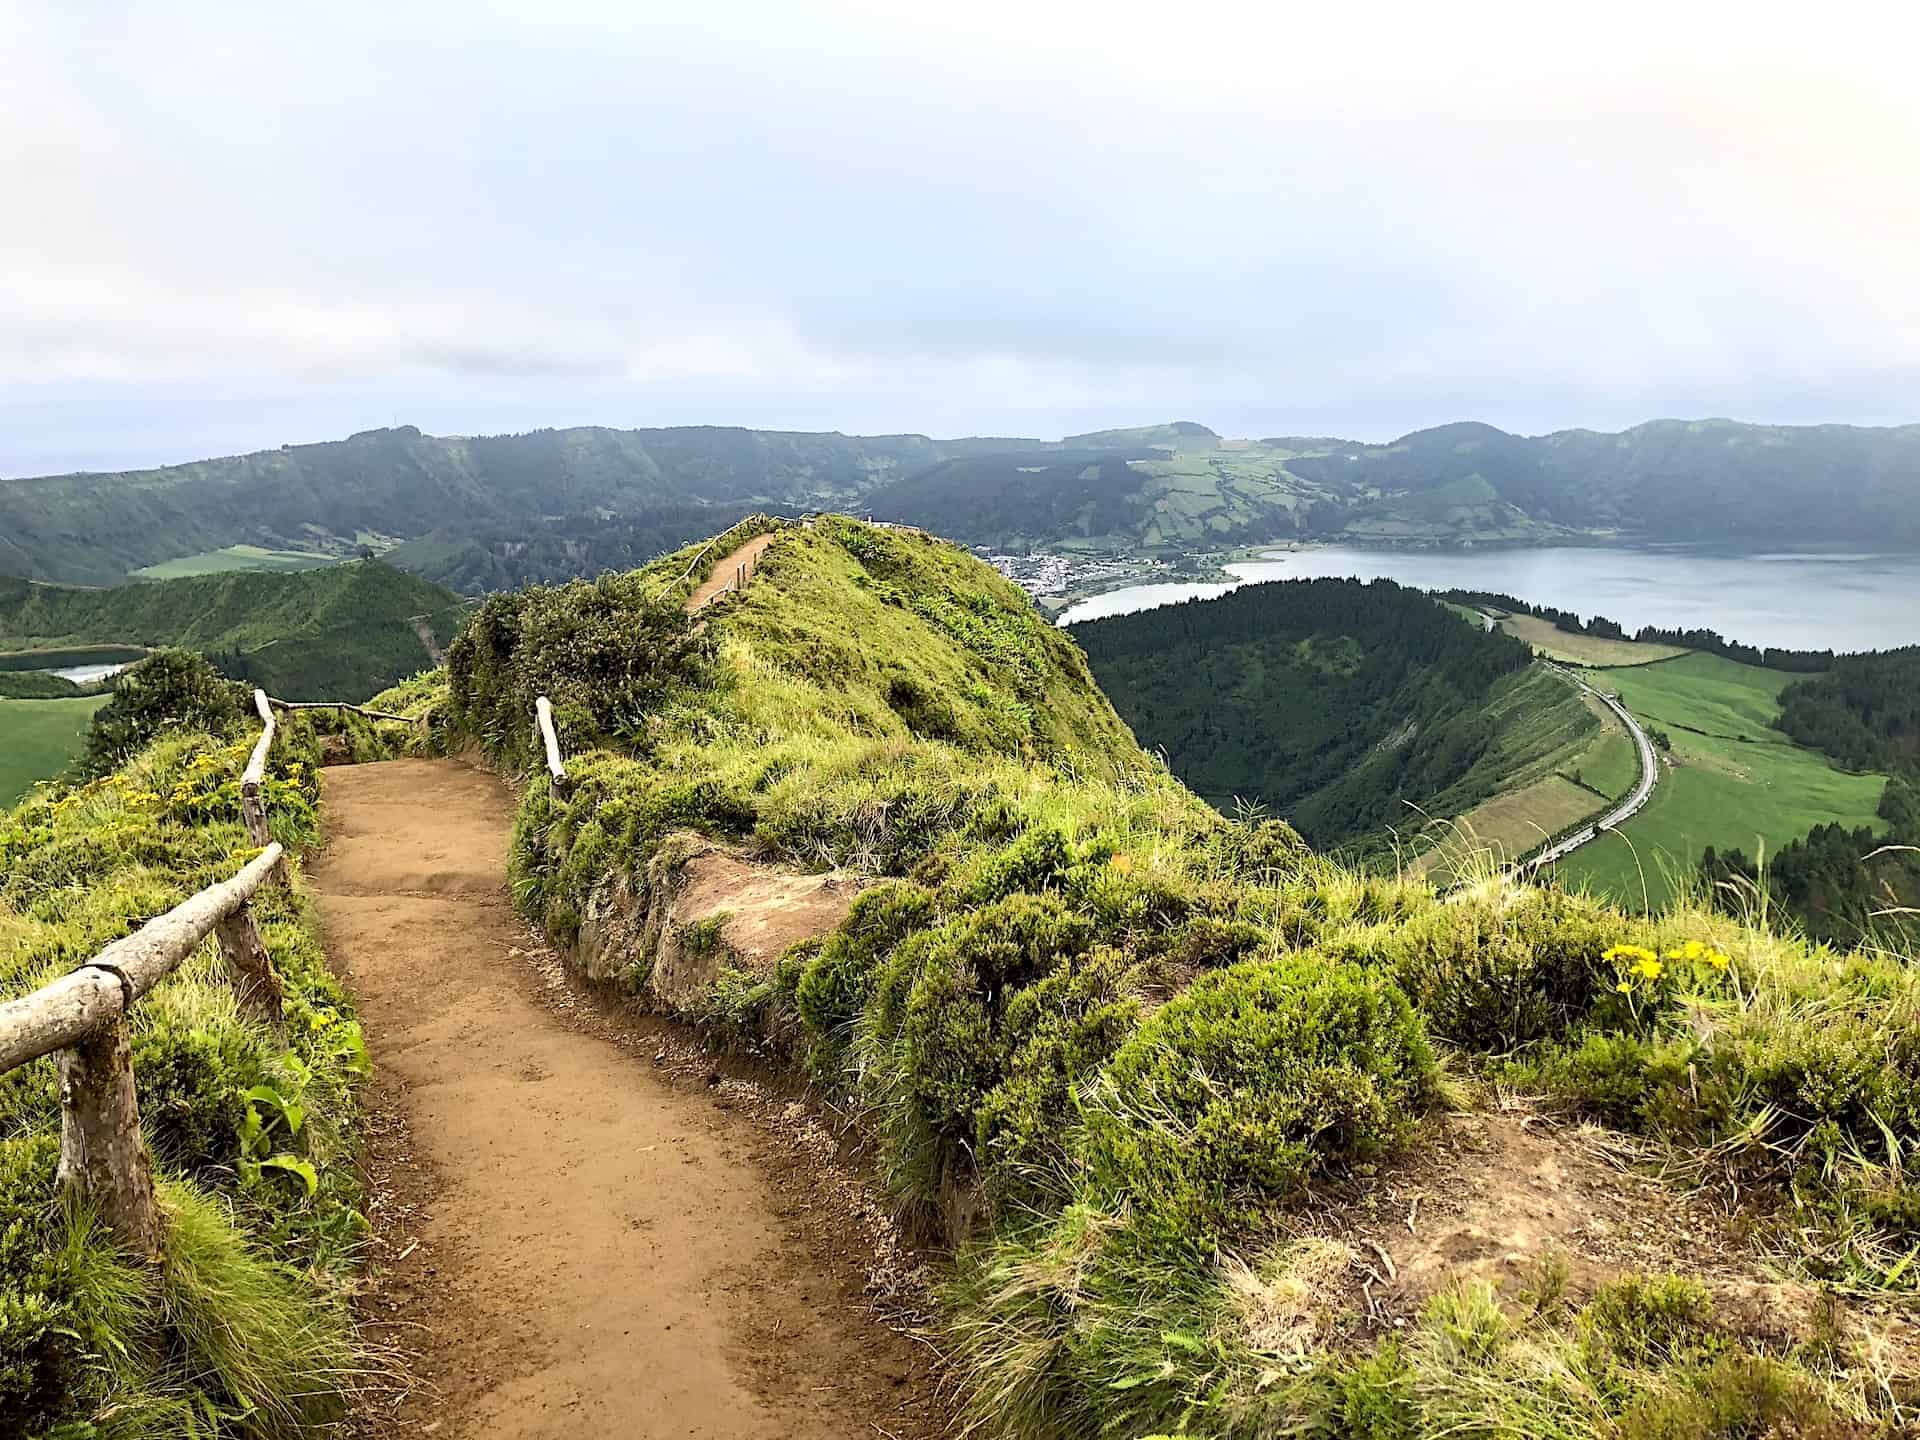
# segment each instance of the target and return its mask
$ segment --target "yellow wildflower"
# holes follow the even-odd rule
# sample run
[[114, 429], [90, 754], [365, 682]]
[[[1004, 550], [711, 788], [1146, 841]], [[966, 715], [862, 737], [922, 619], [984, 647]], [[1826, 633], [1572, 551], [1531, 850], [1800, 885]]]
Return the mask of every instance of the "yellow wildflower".
[[1620, 993], [1630, 995], [1634, 992], [1634, 987], [1631, 981], [1622, 979], [1616, 986], [1616, 990]]
[[1664, 966], [1659, 959], [1649, 956], [1645, 956], [1637, 961], [1632, 968], [1634, 973], [1642, 976], [1650, 981], [1658, 980], [1664, 972]]
[[1718, 950], [1713, 950], [1704, 957], [1708, 963], [1717, 969], [1724, 971], [1730, 966], [1730, 957]]

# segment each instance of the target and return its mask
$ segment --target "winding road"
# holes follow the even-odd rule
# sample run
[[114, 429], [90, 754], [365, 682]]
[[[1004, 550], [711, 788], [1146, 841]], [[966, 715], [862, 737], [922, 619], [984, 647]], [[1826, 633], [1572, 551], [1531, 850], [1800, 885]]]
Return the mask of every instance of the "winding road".
[[1587, 683], [1566, 667], [1544, 662], [1584, 692], [1608, 706], [1625, 724], [1637, 747], [1640, 773], [1634, 788], [1625, 799], [1594, 821], [1547, 846], [1523, 864], [1522, 869], [1533, 870], [1554, 863], [1630, 818], [1640, 810], [1651, 796], [1658, 774], [1658, 761], [1648, 734], [1619, 700]]

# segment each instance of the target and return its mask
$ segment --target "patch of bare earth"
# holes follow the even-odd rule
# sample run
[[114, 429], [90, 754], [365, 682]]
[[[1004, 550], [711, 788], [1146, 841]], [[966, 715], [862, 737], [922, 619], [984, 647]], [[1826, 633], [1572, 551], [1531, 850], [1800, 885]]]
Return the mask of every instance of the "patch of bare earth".
[[[1466, 1280], [1486, 1280], [1506, 1299], [1522, 1306], [1545, 1287], [1578, 1304], [1626, 1274], [1686, 1274], [1706, 1285], [1725, 1324], [1763, 1347], [1783, 1348], [1814, 1336], [1829, 1301], [1816, 1286], [1776, 1275], [1743, 1239], [1751, 1225], [1729, 1196], [1710, 1187], [1686, 1190], [1648, 1173], [1632, 1141], [1598, 1127], [1563, 1123], [1517, 1105], [1442, 1117], [1431, 1124], [1412, 1155], [1385, 1167], [1350, 1193], [1322, 1196], [1302, 1222], [1303, 1263], [1315, 1276], [1310, 1310], [1280, 1311], [1322, 1338], [1383, 1332], [1407, 1327], [1436, 1292]], [[1898, 1374], [1920, 1367], [1920, 1341], [1905, 1305], [1855, 1300], [1839, 1318], [1842, 1328]], [[1249, 1273], [1241, 1288], [1272, 1308], [1270, 1289]]]

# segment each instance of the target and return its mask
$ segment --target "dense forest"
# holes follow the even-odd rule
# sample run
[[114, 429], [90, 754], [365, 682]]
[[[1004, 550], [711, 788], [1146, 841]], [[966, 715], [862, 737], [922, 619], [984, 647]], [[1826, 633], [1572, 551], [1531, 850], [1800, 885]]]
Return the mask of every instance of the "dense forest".
[[1798, 743], [1823, 751], [1849, 769], [1899, 771], [1920, 763], [1920, 646], [1888, 651], [1838, 657], [1825, 673], [1796, 683], [1782, 692], [1779, 727]]
[[1385, 581], [1317, 580], [1248, 585], [1222, 596], [1081, 624], [1073, 628], [1102, 687], [1145, 747], [1165, 753], [1176, 775], [1214, 804], [1258, 803], [1286, 819], [1317, 845], [1332, 845], [1419, 820], [1410, 806], [1426, 807], [1468, 775], [1497, 738], [1487, 705], [1497, 683], [1529, 667], [1532, 653], [1522, 641], [1470, 625], [1423, 594]]
[[227, 677], [263, 686], [282, 698], [360, 700], [434, 663], [421, 631], [423, 627], [443, 646], [456, 633], [465, 613], [457, 595], [374, 560], [285, 573], [236, 572], [100, 589], [79, 589], [0, 577], [0, 650], [85, 644], [176, 645], [207, 655]]
[[1190, 550], [1299, 538], [1406, 544], [1632, 538], [1920, 546], [1920, 514], [1907, 500], [1920, 465], [1920, 427], [1875, 429], [1658, 421], [1613, 436], [1578, 430], [1525, 438], [1479, 424], [1449, 424], [1374, 446], [1315, 436], [1229, 441], [1192, 422], [1096, 432], [1055, 441], [999, 437], [853, 436], [707, 427], [631, 430], [585, 427], [492, 437], [435, 437], [410, 427], [150, 470], [0, 480], [0, 571], [78, 584], [114, 584], [138, 568], [242, 544], [339, 556], [367, 542], [418, 541], [395, 558], [420, 573], [474, 590], [615, 569], [756, 509], [791, 512], [823, 508], [874, 514], [998, 548], [1079, 540], [1115, 549]]

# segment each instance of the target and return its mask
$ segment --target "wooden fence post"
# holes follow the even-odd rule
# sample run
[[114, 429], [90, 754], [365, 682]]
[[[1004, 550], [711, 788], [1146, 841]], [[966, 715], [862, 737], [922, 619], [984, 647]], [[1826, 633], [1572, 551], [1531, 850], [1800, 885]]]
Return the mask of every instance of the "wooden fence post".
[[536, 697], [535, 710], [535, 742], [542, 748], [549, 777], [550, 795], [557, 799], [564, 799], [570, 792], [570, 783], [561, 754], [550, 700], [544, 695]]
[[144, 1258], [158, 1258], [164, 1235], [152, 1179], [150, 1160], [141, 1134], [126, 1016], [123, 1012], [57, 1054], [63, 1120], [58, 1180], [63, 1190], [75, 1200], [94, 1206], [117, 1239], [130, 1251]]
[[258, 929], [250, 901], [242, 902], [230, 915], [216, 922], [215, 933], [226, 963], [241, 1013], [248, 1018], [266, 1024], [278, 1032], [284, 1031], [283, 989]]

